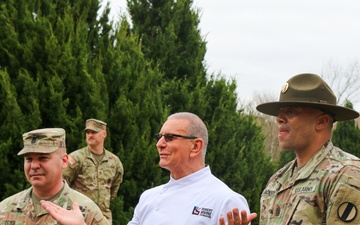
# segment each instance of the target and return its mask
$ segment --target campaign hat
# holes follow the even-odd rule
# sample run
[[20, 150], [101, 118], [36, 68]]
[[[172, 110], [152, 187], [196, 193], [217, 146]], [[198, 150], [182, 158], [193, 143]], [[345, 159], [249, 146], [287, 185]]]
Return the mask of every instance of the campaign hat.
[[337, 105], [337, 100], [335, 95], [329, 86], [319, 75], [308, 73], [302, 73], [294, 76], [287, 81], [282, 87], [280, 94], [279, 100], [275, 102], [269, 102], [260, 104], [255, 108], [260, 112], [274, 116], [278, 115], [280, 108], [285, 107], [308, 107], [320, 109], [333, 117], [337, 121], [351, 120], [359, 117], [359, 113], [355, 110]]

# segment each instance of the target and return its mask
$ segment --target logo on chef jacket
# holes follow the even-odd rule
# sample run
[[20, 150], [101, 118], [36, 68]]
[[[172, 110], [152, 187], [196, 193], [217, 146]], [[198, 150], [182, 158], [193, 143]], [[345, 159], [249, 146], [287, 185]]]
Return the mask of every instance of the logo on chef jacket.
[[204, 208], [196, 206], [194, 206], [192, 213], [193, 215], [197, 215], [206, 217], [211, 218], [211, 216], [213, 209]]

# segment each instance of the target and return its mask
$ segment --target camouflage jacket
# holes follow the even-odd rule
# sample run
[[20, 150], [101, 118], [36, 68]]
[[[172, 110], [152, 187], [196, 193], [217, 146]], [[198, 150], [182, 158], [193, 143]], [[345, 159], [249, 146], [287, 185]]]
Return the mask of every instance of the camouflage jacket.
[[123, 166], [119, 158], [109, 151], [105, 150], [105, 154], [101, 162], [96, 163], [96, 160], [91, 153], [89, 147], [85, 147], [71, 153], [69, 156], [69, 165], [63, 172], [63, 176], [70, 186], [72, 188], [84, 194], [93, 200], [99, 207], [105, 216], [111, 221], [112, 215], [111, 216], [110, 204], [111, 198], [116, 196], [123, 178], [123, 172], [124, 174]]
[[[44, 212], [38, 215], [36, 215], [34, 206], [31, 195], [33, 189], [32, 187], [28, 189], [9, 197], [1, 202], [0, 203], [0, 224], [22, 225], [27, 224], [25, 225], [45, 224], [50, 225], [61, 224], [54, 220], [44, 209]], [[64, 208], [72, 209], [72, 202], [78, 202], [80, 207], [83, 212], [86, 224], [97, 225], [106, 225], [110, 223], [107, 220], [102, 214], [98, 206], [90, 199], [82, 194], [78, 192], [71, 189], [65, 182], [65, 186], [59, 197], [52, 202]]]
[[260, 224], [264, 225], [275, 224], [292, 224], [296, 225], [315, 224], [360, 224], [360, 162], [358, 158], [339, 149], [330, 142], [326, 146], [322, 147], [298, 172], [293, 174], [293, 170], [295, 165], [295, 161], [290, 162], [271, 177], [261, 196], [261, 203]]

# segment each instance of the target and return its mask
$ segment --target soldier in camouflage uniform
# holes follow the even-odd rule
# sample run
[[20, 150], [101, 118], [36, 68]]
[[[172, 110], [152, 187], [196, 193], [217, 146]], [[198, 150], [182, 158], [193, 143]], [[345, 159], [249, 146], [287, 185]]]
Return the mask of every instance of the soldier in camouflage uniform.
[[[285, 150], [295, 151], [296, 159], [290, 162], [272, 176], [261, 196], [260, 224], [292, 224], [296, 225], [319, 224], [360, 224], [360, 159], [334, 146], [331, 140], [332, 130], [334, 122], [354, 119], [358, 117], [359, 113], [351, 109], [336, 105], [336, 98], [329, 86], [316, 74], [300, 74], [289, 79], [282, 88], [279, 101], [261, 104], [257, 106], [257, 110], [276, 117], [278, 128], [278, 138], [280, 146]], [[239, 221], [239, 216], [234, 214], [235, 220]], [[240, 224], [235, 222], [228, 225]], [[231, 212], [227, 216], [231, 218]]]
[[74, 206], [81, 209], [82, 213], [79, 218], [80, 224], [90, 224], [95, 225], [100, 224], [105, 225], [109, 224], [99, 208], [91, 199], [69, 187], [66, 182], [62, 180], [62, 171], [67, 166], [68, 160], [68, 155], [66, 154], [65, 135], [65, 131], [60, 128], [47, 128], [28, 132], [23, 135], [24, 147], [17, 155], [24, 155], [24, 171], [27, 179], [32, 186], [28, 189], [7, 198], [0, 203], [0, 224], [28, 225], [35, 224], [59, 224], [42, 206], [40, 202], [45, 199], [51, 202], [55, 203], [56, 207], [70, 209]]
[[104, 148], [104, 142], [107, 135], [105, 122], [95, 119], [88, 119], [86, 122], [86, 126], [85, 130], [86, 136], [87, 146], [73, 152], [69, 155], [69, 165], [63, 172], [63, 176], [70, 186], [72, 188], [84, 194], [92, 199], [99, 207], [102, 211], [105, 217], [112, 223], [112, 216], [110, 208], [110, 199], [116, 197], [117, 193], [122, 182], [123, 174], [124, 173], [123, 166], [119, 158], [114, 154]]

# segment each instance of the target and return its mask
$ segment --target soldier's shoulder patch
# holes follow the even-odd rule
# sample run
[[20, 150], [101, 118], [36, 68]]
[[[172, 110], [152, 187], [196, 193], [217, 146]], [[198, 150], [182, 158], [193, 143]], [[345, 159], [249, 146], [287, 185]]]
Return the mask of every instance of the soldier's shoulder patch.
[[341, 221], [348, 222], [352, 222], [357, 216], [358, 212], [357, 208], [353, 203], [349, 202], [344, 202], [338, 207], [337, 212], [338, 217]]
[[335, 224], [339, 225], [346, 224], [360, 224], [360, 216], [358, 212], [358, 208], [360, 204], [360, 191], [354, 187], [350, 185], [345, 184], [341, 184], [338, 189], [336, 195], [332, 197], [334, 203], [330, 211], [328, 220], [329, 224]]
[[70, 155], [69, 156], [69, 161], [68, 159], [69, 166], [73, 168], [76, 164], [77, 161]]

